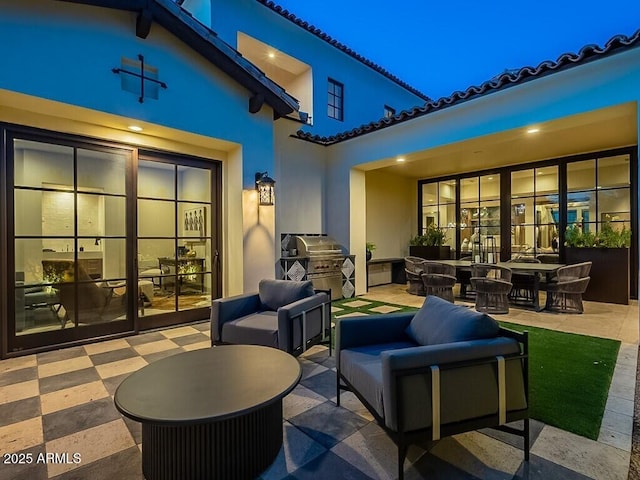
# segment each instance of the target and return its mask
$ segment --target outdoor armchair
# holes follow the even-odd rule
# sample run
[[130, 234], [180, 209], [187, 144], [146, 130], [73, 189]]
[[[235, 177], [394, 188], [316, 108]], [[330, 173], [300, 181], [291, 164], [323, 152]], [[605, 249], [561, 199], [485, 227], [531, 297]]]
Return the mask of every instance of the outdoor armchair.
[[424, 264], [426, 260], [422, 258], [413, 256], [407, 256], [405, 259], [405, 268], [406, 278], [409, 284], [407, 292], [411, 294], [416, 295], [425, 296], [425, 291], [424, 285], [421, 276], [424, 270]]
[[220, 343], [264, 345], [280, 349], [296, 355], [302, 353], [310, 346], [323, 340], [326, 330], [330, 328], [330, 296], [325, 292], [315, 292], [311, 281], [269, 280], [260, 280], [258, 292], [239, 295], [232, 297], [217, 299], [212, 302], [211, 319], [211, 337], [212, 345]]
[[[443, 437], [487, 427], [497, 428], [523, 437], [525, 461], [529, 458], [528, 384], [528, 334], [501, 329], [497, 322], [489, 316], [449, 302], [434, 296], [428, 296], [419, 312], [341, 318], [336, 327], [337, 406], [340, 402], [340, 390], [348, 390], [354, 393], [398, 447], [398, 478], [403, 479], [403, 465], [409, 445], [436, 441]], [[523, 429], [517, 429], [506, 424], [518, 420], [524, 420]]]
[[551, 282], [547, 284], [547, 296], [545, 309], [567, 313], [583, 313], [584, 309], [583, 307], [582, 296], [586, 290], [590, 279], [589, 275], [592, 262], [583, 262], [585, 263], [573, 264], [558, 268], [556, 275], [557, 281]]

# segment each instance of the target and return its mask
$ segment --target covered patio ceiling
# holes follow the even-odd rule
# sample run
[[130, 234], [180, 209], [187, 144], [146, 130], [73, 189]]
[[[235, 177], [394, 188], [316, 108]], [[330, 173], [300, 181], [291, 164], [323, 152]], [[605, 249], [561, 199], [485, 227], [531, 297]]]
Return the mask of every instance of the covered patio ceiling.
[[[398, 162], [397, 157], [384, 159], [358, 167], [366, 171], [376, 170], [381, 173], [385, 173], [417, 179], [425, 179], [514, 165], [561, 157], [634, 145], [638, 144], [637, 103], [631, 102], [559, 119], [471, 139], [426, 150], [410, 152], [403, 155], [404, 162]], [[528, 133], [531, 128], [538, 131]]]

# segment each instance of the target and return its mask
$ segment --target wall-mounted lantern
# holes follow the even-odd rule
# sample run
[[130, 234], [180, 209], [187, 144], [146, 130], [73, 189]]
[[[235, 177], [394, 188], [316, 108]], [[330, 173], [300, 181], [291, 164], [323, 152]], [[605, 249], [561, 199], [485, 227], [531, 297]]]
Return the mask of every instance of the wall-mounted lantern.
[[270, 205], [274, 205], [275, 201], [274, 189], [275, 185], [275, 180], [269, 177], [267, 172], [257, 172], [255, 175], [255, 182], [259, 197], [259, 205], [262, 206]]

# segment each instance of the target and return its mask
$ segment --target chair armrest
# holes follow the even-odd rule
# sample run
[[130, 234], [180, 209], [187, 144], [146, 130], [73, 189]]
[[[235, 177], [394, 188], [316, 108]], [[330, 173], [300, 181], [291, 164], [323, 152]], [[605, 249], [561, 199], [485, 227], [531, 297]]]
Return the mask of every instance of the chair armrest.
[[303, 312], [307, 312], [316, 308], [320, 308], [324, 304], [329, 303], [329, 298], [327, 294], [323, 293], [318, 293], [314, 295], [283, 306], [278, 309], [278, 318], [286, 318], [291, 319], [302, 315]]
[[403, 341], [408, 339], [405, 330], [415, 315], [415, 312], [403, 312], [405, 313], [386, 314], [344, 318], [336, 321], [336, 347], [337, 351], [347, 348], [398, 341]]
[[[299, 322], [301, 332], [303, 331], [302, 320], [302, 313], [308, 314], [316, 310], [320, 310], [325, 304], [325, 314], [327, 317], [327, 327], [330, 316], [330, 309], [329, 296], [325, 293], [316, 293], [315, 295], [304, 298], [279, 308], [277, 312], [278, 318], [278, 338], [279, 344], [282, 349], [294, 350], [295, 346], [292, 343], [294, 327], [293, 322], [295, 321]], [[302, 342], [306, 342], [310, 338], [304, 338]]]
[[222, 327], [224, 323], [259, 311], [261, 305], [258, 293], [249, 293], [231, 297], [216, 299], [212, 302], [211, 315], [211, 338], [212, 342], [221, 340]]

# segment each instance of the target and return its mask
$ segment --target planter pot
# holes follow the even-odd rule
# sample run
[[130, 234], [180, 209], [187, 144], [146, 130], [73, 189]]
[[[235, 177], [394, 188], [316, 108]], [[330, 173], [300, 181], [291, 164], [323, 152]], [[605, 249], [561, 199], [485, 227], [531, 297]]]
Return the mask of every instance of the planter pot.
[[369, 262], [371, 260], [372, 256], [372, 252], [370, 250], [366, 250], [366, 261]]
[[451, 259], [450, 246], [409, 246], [409, 255], [418, 257], [423, 258], [429, 260], [446, 260]]
[[590, 273], [591, 278], [583, 299], [587, 300], [628, 305], [630, 288], [629, 277], [629, 248], [592, 248], [565, 248], [565, 257], [567, 265], [591, 261], [592, 265]]

